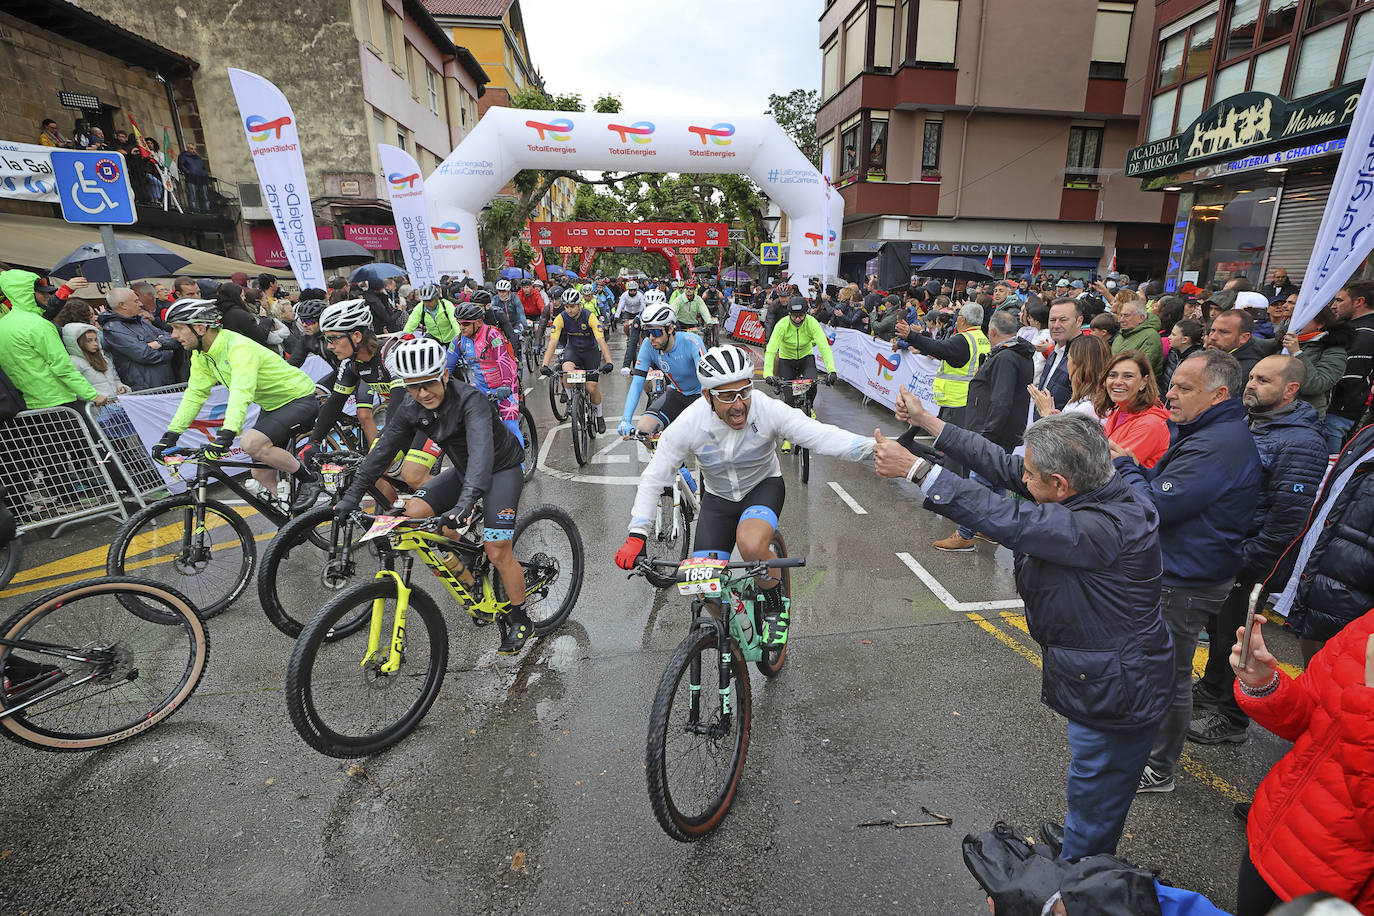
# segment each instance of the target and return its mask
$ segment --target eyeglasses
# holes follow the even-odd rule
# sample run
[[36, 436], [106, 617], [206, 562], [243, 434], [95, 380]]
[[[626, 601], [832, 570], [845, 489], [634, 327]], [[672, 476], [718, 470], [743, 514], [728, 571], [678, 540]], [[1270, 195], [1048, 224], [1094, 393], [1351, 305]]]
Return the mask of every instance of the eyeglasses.
[[668, 330], [667, 328], [652, 327], [654, 328], [644, 328], [643, 332], [649, 339], [656, 339], [667, 334]]
[[424, 390], [442, 386], [442, 376], [432, 378], [415, 382], [408, 382], [404, 383], [405, 390], [410, 393], [417, 393]]
[[324, 335], [324, 340], [328, 343], [333, 343], [349, 337], [349, 334], [328, 334]]
[[743, 400], [747, 401], [751, 398], [753, 390], [752, 386], [741, 389], [724, 391], [718, 390], [711, 391], [713, 397], [720, 402], [724, 404], [732, 404], [738, 401]]

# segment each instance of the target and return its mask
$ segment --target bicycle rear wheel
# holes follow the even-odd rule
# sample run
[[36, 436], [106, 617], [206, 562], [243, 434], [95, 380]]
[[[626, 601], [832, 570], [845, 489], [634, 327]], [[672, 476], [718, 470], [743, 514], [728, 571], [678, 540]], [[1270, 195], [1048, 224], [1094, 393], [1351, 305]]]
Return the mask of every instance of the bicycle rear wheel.
[[[566, 621], [579, 596], [584, 574], [584, 548], [580, 533], [571, 515], [561, 508], [545, 504], [522, 510], [514, 532], [513, 543], [515, 558], [523, 567], [527, 594], [525, 608], [538, 636], [544, 636]], [[499, 576], [494, 574], [499, 600], [507, 599]]]
[[585, 402], [585, 395], [579, 391], [574, 393], [571, 397], [569, 412], [571, 419], [571, 431], [576, 462], [580, 466], [585, 466], [591, 458], [590, 443], [590, 437], [588, 427], [589, 418]]
[[[42, 696], [40, 700], [0, 718], [0, 729], [13, 741], [44, 750], [69, 751], [96, 748], [129, 739], [169, 717], [194, 691], [204, 672], [209, 652], [209, 635], [191, 603], [182, 595], [147, 578], [100, 578], [55, 589], [26, 605], [0, 626], [0, 632], [6, 639], [45, 644], [77, 658], [52, 656], [29, 648], [0, 647], [0, 711]], [[157, 623], [127, 610], [126, 602], [159, 609]]]
[[[658, 822], [670, 837], [687, 843], [699, 840], [717, 827], [729, 809], [739, 784], [749, 739], [751, 708], [749, 676], [738, 647], [730, 641], [729, 678], [721, 685], [719, 648], [715, 628], [703, 625], [680, 643], [663, 675], [653, 701], [646, 754], [646, 766], [649, 797]], [[722, 700], [728, 698], [729, 720], [726, 724]]]
[[557, 421], [560, 423], [568, 419], [568, 410], [566, 404], [560, 401], [559, 395], [561, 390], [556, 376], [552, 376], [548, 378], [548, 396], [552, 413]]
[[[660, 495], [655, 515], [654, 526], [647, 536], [645, 548], [647, 557], [652, 560], [673, 561], [679, 562], [687, 557], [691, 541], [690, 531], [691, 521], [685, 512], [674, 513], [674, 490], [668, 487]], [[644, 574], [647, 581], [656, 588], [667, 588], [674, 584], [676, 577], [670, 573], [663, 573], [646, 568]]]
[[[204, 501], [205, 517], [204, 531], [196, 532], [194, 495], [188, 492], [153, 503], [131, 516], [116, 532], [107, 556], [107, 575], [120, 576], [144, 570], [169, 581], [186, 594], [203, 618], [208, 619], [224, 611], [242, 594], [251, 581], [256, 558], [255, 536], [245, 520], [230, 506], [215, 500]], [[156, 622], [173, 622], [156, 602], [144, 604], [136, 595], [125, 599], [130, 610]]]
[[[776, 676], [782, 668], [786, 658], [787, 646], [785, 642], [782, 647], [774, 649], [764, 649], [762, 657], [755, 665], [758, 671], [769, 678]], [[775, 569], [775, 574], [780, 581], [783, 596], [790, 600], [790, 568]], [[787, 557], [786, 547], [781, 534], [775, 531], [769, 545], [776, 557]], [[761, 632], [761, 621], [756, 617], [754, 624], [756, 632]], [[793, 619], [789, 611], [789, 634]]]
[[[340, 556], [331, 554], [329, 547], [334, 518], [332, 506], [321, 505], [287, 522], [269, 544], [257, 575], [257, 591], [260, 603], [269, 621], [283, 634], [294, 639], [298, 637], [323, 596], [335, 594], [355, 582], [370, 581], [384, 565], [375, 542], [357, 543], [366, 531], [354, 530], [355, 542], [346, 566]], [[324, 637], [329, 640], [348, 635], [370, 621], [370, 607], [351, 619], [340, 621], [335, 630]], [[303, 588], [307, 601], [288, 599], [282, 590], [288, 587]]]
[[525, 443], [525, 458], [523, 470], [524, 479], [527, 483], [534, 477], [539, 456], [538, 447], [538, 431], [531, 413], [526, 405], [521, 401], [520, 410], [519, 427]]
[[[405, 624], [401, 667], [388, 674], [379, 669], [389, 656], [389, 641], [397, 605], [397, 583], [388, 576], [351, 586], [328, 603], [303, 630], [291, 655], [286, 678], [286, 703], [292, 723], [305, 742], [322, 754], [345, 759], [373, 754], [399, 741], [417, 726], [434, 702], [442, 685], [448, 653], [448, 633], [443, 617], [432, 598], [420, 589], [411, 589]], [[381, 614], [382, 640], [377, 659], [363, 664], [367, 652], [369, 627], [330, 642], [326, 637], [341, 624], [365, 612]]]

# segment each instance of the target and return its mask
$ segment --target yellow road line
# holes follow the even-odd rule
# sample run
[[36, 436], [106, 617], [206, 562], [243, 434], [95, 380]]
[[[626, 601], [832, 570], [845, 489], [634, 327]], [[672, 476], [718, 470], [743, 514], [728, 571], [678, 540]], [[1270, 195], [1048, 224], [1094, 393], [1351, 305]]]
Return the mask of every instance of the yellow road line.
[[1043, 663], [1039, 654], [1032, 649], [1026, 646], [991, 623], [979, 614], [970, 612], [965, 615], [980, 627], [1040, 669]]

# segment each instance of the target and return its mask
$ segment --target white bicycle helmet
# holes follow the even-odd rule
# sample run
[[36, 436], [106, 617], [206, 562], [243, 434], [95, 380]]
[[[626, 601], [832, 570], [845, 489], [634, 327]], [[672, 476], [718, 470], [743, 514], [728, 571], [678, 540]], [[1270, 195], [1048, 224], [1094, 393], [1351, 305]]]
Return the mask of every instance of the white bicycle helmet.
[[639, 289], [638, 281], [632, 280], [626, 284], [626, 290], [629, 292], [637, 292]]
[[675, 325], [677, 319], [673, 308], [663, 303], [651, 303], [644, 308], [641, 318], [641, 327], [671, 327]]
[[564, 291], [561, 297], [562, 302], [569, 305], [581, 304], [582, 300], [582, 294], [574, 287], [570, 287]]
[[594, 285], [590, 283], [584, 283], [581, 288], [581, 292], [584, 297], [590, 298], [596, 296], [596, 290]]
[[393, 375], [404, 382], [409, 380], [431, 378], [440, 375], [447, 367], [447, 353], [445, 347], [433, 338], [423, 337], [403, 341], [392, 352], [389, 359], [390, 367]]
[[667, 303], [667, 298], [663, 291], [656, 289], [650, 289], [644, 293], [645, 307], [647, 308], [654, 305]]
[[439, 298], [440, 292], [437, 285], [427, 283], [418, 287], [417, 292], [418, 299], [422, 301], [427, 301]]
[[370, 330], [372, 326], [372, 312], [366, 300], [361, 298], [342, 301], [329, 305], [320, 316], [319, 325], [321, 331], [325, 333], [336, 332], [350, 332], [356, 330]]
[[542, 290], [545, 286], [545, 283], [541, 280], [536, 279], [533, 284], [535, 288]]
[[221, 313], [214, 300], [194, 298], [184, 298], [176, 301], [168, 310], [164, 319], [167, 324], [203, 324], [216, 329], [221, 326]]
[[509, 280], [505, 279], [500, 279], [495, 284], [495, 290], [498, 292], [509, 292], [512, 290], [512, 286]]
[[726, 345], [712, 348], [706, 351], [697, 363], [696, 371], [703, 390], [709, 390], [719, 386], [748, 379], [752, 380], [755, 369], [752, 359], [748, 352], [736, 346]]

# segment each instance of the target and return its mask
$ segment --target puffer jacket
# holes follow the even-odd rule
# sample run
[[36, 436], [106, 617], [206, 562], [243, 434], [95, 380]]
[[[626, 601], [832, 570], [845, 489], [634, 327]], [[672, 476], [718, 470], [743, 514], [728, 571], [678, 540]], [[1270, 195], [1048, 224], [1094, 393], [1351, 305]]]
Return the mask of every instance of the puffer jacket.
[[[96, 316], [103, 332], [103, 345], [124, 382], [134, 391], [173, 385], [178, 382], [174, 361], [181, 347], [171, 335], [161, 331], [141, 314], [128, 319], [109, 310]], [[148, 346], [155, 341], [159, 343], [159, 349]]]
[[1288, 620], [1301, 637], [1320, 641], [1329, 639], [1374, 605], [1374, 497], [1374, 458], [1360, 461], [1374, 446], [1374, 425], [1363, 428], [1347, 443], [1300, 531], [1281, 558], [1268, 582], [1271, 592], [1276, 589], [1275, 583], [1288, 582], [1309, 526], [1330, 497], [1330, 485], [1352, 465], [1358, 466], [1346, 487], [1337, 496], [1305, 567]]
[[1234, 688], [1238, 703], [1256, 722], [1295, 745], [1268, 773], [1259, 786], [1246, 825], [1250, 858], [1265, 881], [1284, 901], [1314, 891], [1326, 891], [1352, 903], [1362, 913], [1374, 913], [1374, 689], [1366, 685], [1366, 646], [1374, 631], [1374, 611], [1368, 611], [1339, 633], [1318, 652], [1302, 675], [1294, 680], [1281, 671], [1279, 689], [1262, 699], [1245, 696], [1238, 681]]
[[1144, 354], [1151, 366], [1157, 383], [1163, 382], [1165, 367], [1162, 341], [1160, 337], [1161, 326], [1159, 316], [1149, 311], [1141, 324], [1130, 330], [1122, 330], [1112, 342], [1111, 350], [1114, 355], [1127, 350], [1135, 350]]
[[123, 384], [112, 361], [107, 358], [105, 371], [97, 370], [90, 362], [87, 353], [80, 348], [79, 343], [81, 337], [88, 332], [99, 333], [99, 329], [92, 325], [78, 322], [73, 322], [63, 326], [61, 334], [72, 363], [93, 386], [99, 394], [112, 398], [116, 397]]
[[1104, 731], [1139, 731], [1157, 724], [1168, 710], [1174, 690], [1173, 641], [1160, 609], [1162, 567], [1158, 512], [1149, 500], [1138, 499], [1118, 474], [1094, 491], [1077, 494], [1061, 503], [1035, 504], [1022, 479], [1024, 462], [980, 436], [948, 423], [933, 445], [988, 480], [992, 487], [1005, 488], [1022, 499], [1007, 498], [981, 485], [943, 471], [925, 485], [925, 508], [985, 534], [1014, 551], [1016, 589], [1024, 600], [1030, 636], [1043, 647], [1042, 702], [1071, 721]]
[[989, 355], [969, 382], [965, 426], [1008, 451], [1020, 446], [1030, 405], [1028, 387], [1033, 377], [1033, 346], [1023, 338], [1014, 337], [992, 348]]
[[1301, 530], [1315, 498], [1328, 464], [1327, 446], [1314, 410], [1307, 402], [1297, 401], [1291, 413], [1259, 426], [1251, 425], [1263, 470], [1260, 498], [1250, 530], [1242, 547], [1241, 579], [1252, 582], [1261, 581], [1269, 573], [1280, 554]]
[[0, 288], [11, 303], [11, 309], [0, 318], [0, 367], [22, 394], [28, 409], [38, 409], [97, 399], [97, 392], [73, 365], [54, 325], [42, 317], [42, 310], [35, 298], [34, 285], [39, 276], [26, 270], [13, 269], [0, 272]]

